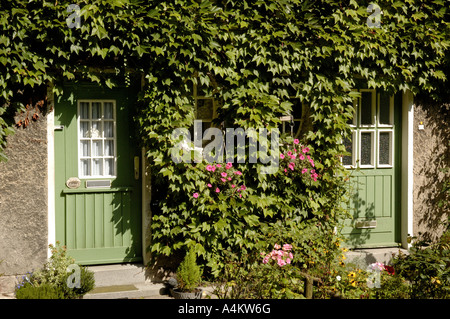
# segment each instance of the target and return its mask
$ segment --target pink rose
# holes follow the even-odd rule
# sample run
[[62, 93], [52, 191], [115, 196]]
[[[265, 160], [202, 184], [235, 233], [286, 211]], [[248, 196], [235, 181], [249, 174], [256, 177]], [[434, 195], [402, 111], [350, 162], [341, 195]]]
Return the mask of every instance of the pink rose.
[[281, 258], [277, 260], [279, 261], [277, 262], [280, 267], [284, 267], [282, 266], [286, 265], [286, 262], [282, 259]]

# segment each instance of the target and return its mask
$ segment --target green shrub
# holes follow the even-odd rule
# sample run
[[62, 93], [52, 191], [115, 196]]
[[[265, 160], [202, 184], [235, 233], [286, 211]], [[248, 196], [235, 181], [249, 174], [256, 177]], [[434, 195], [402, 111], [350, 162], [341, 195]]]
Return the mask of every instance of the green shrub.
[[85, 267], [80, 267], [80, 288], [75, 287], [71, 288], [67, 285], [67, 280], [71, 274], [67, 272], [63, 282], [66, 283], [62, 285], [62, 289], [64, 294], [65, 299], [75, 299], [80, 298], [93, 289], [94, 289], [95, 285], [94, 272], [90, 271]]
[[293, 262], [295, 257], [291, 252], [291, 248], [285, 248], [274, 244], [272, 251], [268, 253], [243, 254], [238, 257], [234, 254], [230, 253], [222, 275], [214, 282], [214, 293], [220, 299], [283, 299], [304, 298], [303, 275], [298, 267], [293, 266]]
[[85, 267], [79, 265], [80, 273], [80, 287], [69, 287], [68, 280], [71, 275], [68, 271], [68, 266], [75, 264], [74, 259], [66, 254], [66, 248], [57, 242], [56, 246], [49, 245], [52, 254], [48, 262], [43, 265], [43, 267], [32, 273], [30, 272], [23, 276], [21, 281], [16, 288], [16, 298], [18, 298], [33, 296], [37, 298], [40, 296], [52, 296], [58, 299], [76, 299], [80, 298], [94, 288], [95, 285], [94, 274]]
[[196, 289], [201, 282], [202, 271], [196, 261], [196, 256], [193, 250], [189, 250], [182, 262], [180, 264], [177, 270], [177, 275], [178, 287], [181, 291], [190, 292]]
[[409, 254], [400, 254], [393, 259], [393, 265], [397, 273], [411, 283], [411, 298], [417, 298], [450, 299], [450, 247], [449, 234], [445, 233], [437, 243], [425, 246], [423, 242], [416, 242], [410, 249]]
[[36, 286], [28, 283], [16, 291], [16, 298], [19, 299], [64, 299], [64, 294], [60, 287], [55, 286], [50, 284], [44, 284]]

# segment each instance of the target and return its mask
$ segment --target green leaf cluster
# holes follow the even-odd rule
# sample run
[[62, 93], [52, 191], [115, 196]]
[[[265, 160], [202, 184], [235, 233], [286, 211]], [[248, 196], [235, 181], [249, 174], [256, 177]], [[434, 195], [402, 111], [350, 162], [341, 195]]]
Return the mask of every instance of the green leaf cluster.
[[[450, 37], [449, 8], [445, 1], [404, 1], [382, 0], [377, 2], [382, 12], [380, 29], [368, 26], [368, 1], [232, 0], [166, 0], [148, 1], [114, 0], [78, 1], [79, 12], [67, 12], [70, 1], [4, 0], [0, 9], [0, 155], [11, 132], [4, 110], [23, 88], [39, 86], [52, 82], [57, 95], [61, 94], [64, 81], [91, 81], [110, 88], [120, 83], [129, 83], [131, 74], [141, 74], [143, 86], [139, 98], [137, 121], [141, 140], [152, 168], [153, 253], [169, 255], [179, 249], [192, 246], [198, 255], [205, 257], [212, 269], [218, 269], [216, 256], [224, 249], [255, 249], [261, 238], [261, 229], [280, 219], [288, 221], [312, 218], [333, 228], [342, 213], [345, 175], [340, 160], [345, 150], [340, 141], [351, 132], [347, 122], [353, 115], [354, 88], [372, 88], [393, 93], [403, 90], [439, 92], [448, 74]], [[196, 114], [194, 91], [198, 96], [213, 97], [219, 106], [214, 126], [225, 128], [277, 128], [280, 123], [279, 117], [292, 112], [294, 105], [303, 104], [309, 108], [311, 130], [299, 138], [313, 149], [320, 182], [307, 184], [276, 174], [272, 180], [260, 176], [260, 163], [247, 168], [246, 181], [248, 196], [244, 202], [223, 197], [214, 203], [193, 206], [192, 196], [206, 176], [193, 172], [194, 164], [174, 164], [170, 151], [176, 142], [170, 137], [175, 128], [191, 128]], [[72, 18], [79, 13], [80, 26], [71, 28], [66, 20]]]

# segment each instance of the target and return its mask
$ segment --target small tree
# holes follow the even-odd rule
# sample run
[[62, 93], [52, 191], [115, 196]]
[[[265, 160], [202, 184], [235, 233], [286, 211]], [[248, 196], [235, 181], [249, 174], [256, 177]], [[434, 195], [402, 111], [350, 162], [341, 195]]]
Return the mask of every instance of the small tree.
[[195, 289], [201, 282], [202, 271], [196, 261], [196, 256], [193, 250], [189, 250], [184, 259], [178, 267], [177, 272], [178, 288], [182, 291], [187, 292], [191, 292], [195, 290]]

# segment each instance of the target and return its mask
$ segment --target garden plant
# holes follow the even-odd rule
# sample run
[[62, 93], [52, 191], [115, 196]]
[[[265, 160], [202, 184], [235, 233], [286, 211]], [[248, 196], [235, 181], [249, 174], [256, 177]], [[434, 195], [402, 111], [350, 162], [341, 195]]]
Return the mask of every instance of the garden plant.
[[[270, 285], [242, 292], [244, 296], [297, 297], [303, 294], [302, 282], [306, 275], [316, 278], [315, 297], [370, 297], [376, 288], [364, 288], [366, 270], [348, 270], [342, 260], [341, 221], [349, 216], [345, 208], [348, 197], [348, 173], [341, 161], [346, 152], [342, 140], [351, 134], [350, 122], [354, 113], [353, 101], [361, 95], [353, 89], [367, 88], [392, 94], [408, 91], [438, 98], [448, 91], [450, 32], [450, 9], [445, 1], [405, 1], [379, 0], [376, 17], [368, 11], [369, 1], [231, 0], [193, 1], [189, 0], [149, 1], [114, 0], [79, 1], [75, 12], [66, 11], [72, 1], [5, 0], [0, 9], [0, 160], [6, 160], [4, 153], [8, 136], [30, 123], [16, 123], [15, 114], [27, 111], [29, 96], [50, 88], [56, 99], [60, 98], [66, 82], [94, 82], [106, 88], [131, 85], [137, 77], [141, 86], [135, 119], [138, 134], [151, 170], [152, 192], [151, 253], [155, 260], [192, 249], [208, 278], [215, 279], [228, 272], [249, 279], [256, 277]], [[170, 152], [181, 141], [171, 134], [180, 127], [191, 131], [197, 112], [197, 97], [214, 99], [217, 111], [210, 125], [222, 129], [264, 129], [271, 131], [280, 128], [282, 117], [299, 110], [306, 115], [301, 130], [281, 136], [279, 141], [279, 169], [271, 174], [263, 174], [265, 163], [238, 162], [236, 157], [228, 161], [174, 162]], [[435, 261], [433, 254], [420, 250], [407, 259], [399, 259], [395, 276], [400, 273], [407, 282], [422, 285], [424, 276], [434, 281], [423, 291], [436, 292], [435, 285], [448, 283], [441, 261], [448, 257], [439, 255]], [[294, 258], [281, 267], [273, 263], [262, 263], [261, 252], [271, 251], [276, 245], [289, 244]], [[54, 273], [48, 269], [32, 275], [31, 281], [52, 286], [64, 279], [61, 272]], [[420, 263], [425, 273], [415, 274], [408, 263]], [[252, 155], [246, 142], [246, 159]], [[267, 137], [268, 149], [273, 142]], [[245, 265], [240, 271], [234, 265]], [[91, 289], [89, 284], [80, 293]]]

